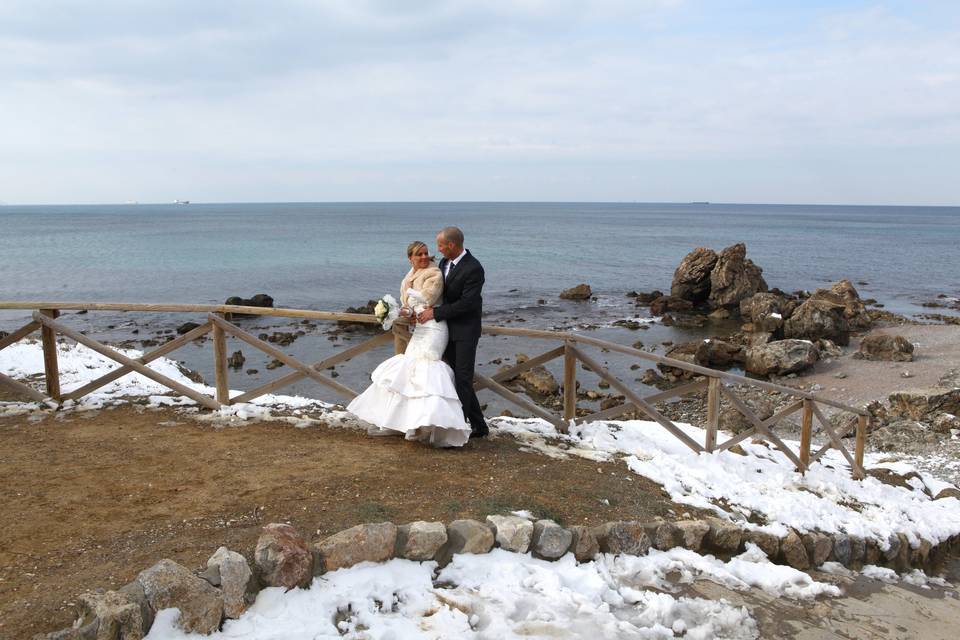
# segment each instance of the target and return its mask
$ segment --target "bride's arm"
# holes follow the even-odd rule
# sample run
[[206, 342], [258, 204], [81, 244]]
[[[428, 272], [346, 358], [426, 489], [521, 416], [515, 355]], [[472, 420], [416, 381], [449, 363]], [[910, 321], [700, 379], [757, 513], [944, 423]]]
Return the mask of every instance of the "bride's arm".
[[433, 307], [439, 302], [441, 297], [443, 284], [442, 273], [437, 269], [426, 276], [422, 282], [420, 292], [424, 300], [427, 307]]

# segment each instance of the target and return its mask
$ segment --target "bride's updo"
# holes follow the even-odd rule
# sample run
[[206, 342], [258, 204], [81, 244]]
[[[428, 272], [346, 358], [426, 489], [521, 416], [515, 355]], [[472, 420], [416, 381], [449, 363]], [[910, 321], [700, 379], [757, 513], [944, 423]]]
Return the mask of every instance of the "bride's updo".
[[408, 258], [412, 258], [413, 255], [418, 251], [420, 247], [426, 247], [426, 244], [423, 242], [418, 240], [410, 243], [407, 248], [407, 254]]

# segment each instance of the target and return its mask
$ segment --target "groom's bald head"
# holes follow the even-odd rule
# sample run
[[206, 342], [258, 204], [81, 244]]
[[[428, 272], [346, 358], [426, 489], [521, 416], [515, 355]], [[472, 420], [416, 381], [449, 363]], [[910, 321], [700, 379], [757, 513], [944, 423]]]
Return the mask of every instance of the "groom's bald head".
[[439, 232], [437, 236], [437, 245], [438, 251], [448, 259], [452, 260], [459, 256], [463, 249], [464, 237], [463, 233], [458, 227], [446, 227]]

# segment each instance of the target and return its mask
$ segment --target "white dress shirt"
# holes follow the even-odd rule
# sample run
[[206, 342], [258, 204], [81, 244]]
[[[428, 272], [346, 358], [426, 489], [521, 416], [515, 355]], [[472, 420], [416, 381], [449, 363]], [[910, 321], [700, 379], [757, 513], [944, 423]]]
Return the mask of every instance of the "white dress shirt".
[[446, 280], [449, 275], [451, 269], [458, 264], [461, 259], [467, 254], [465, 248], [456, 258], [452, 260], [448, 260], [445, 266], [444, 280]]

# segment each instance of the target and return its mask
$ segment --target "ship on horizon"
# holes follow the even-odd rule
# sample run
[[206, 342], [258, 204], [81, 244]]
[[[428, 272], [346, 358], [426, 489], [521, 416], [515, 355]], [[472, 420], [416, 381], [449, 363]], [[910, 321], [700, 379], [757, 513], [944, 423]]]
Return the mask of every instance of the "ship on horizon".
[[174, 204], [183, 205], [188, 205], [190, 204], [190, 200], [180, 200], [178, 199], [173, 201]]

